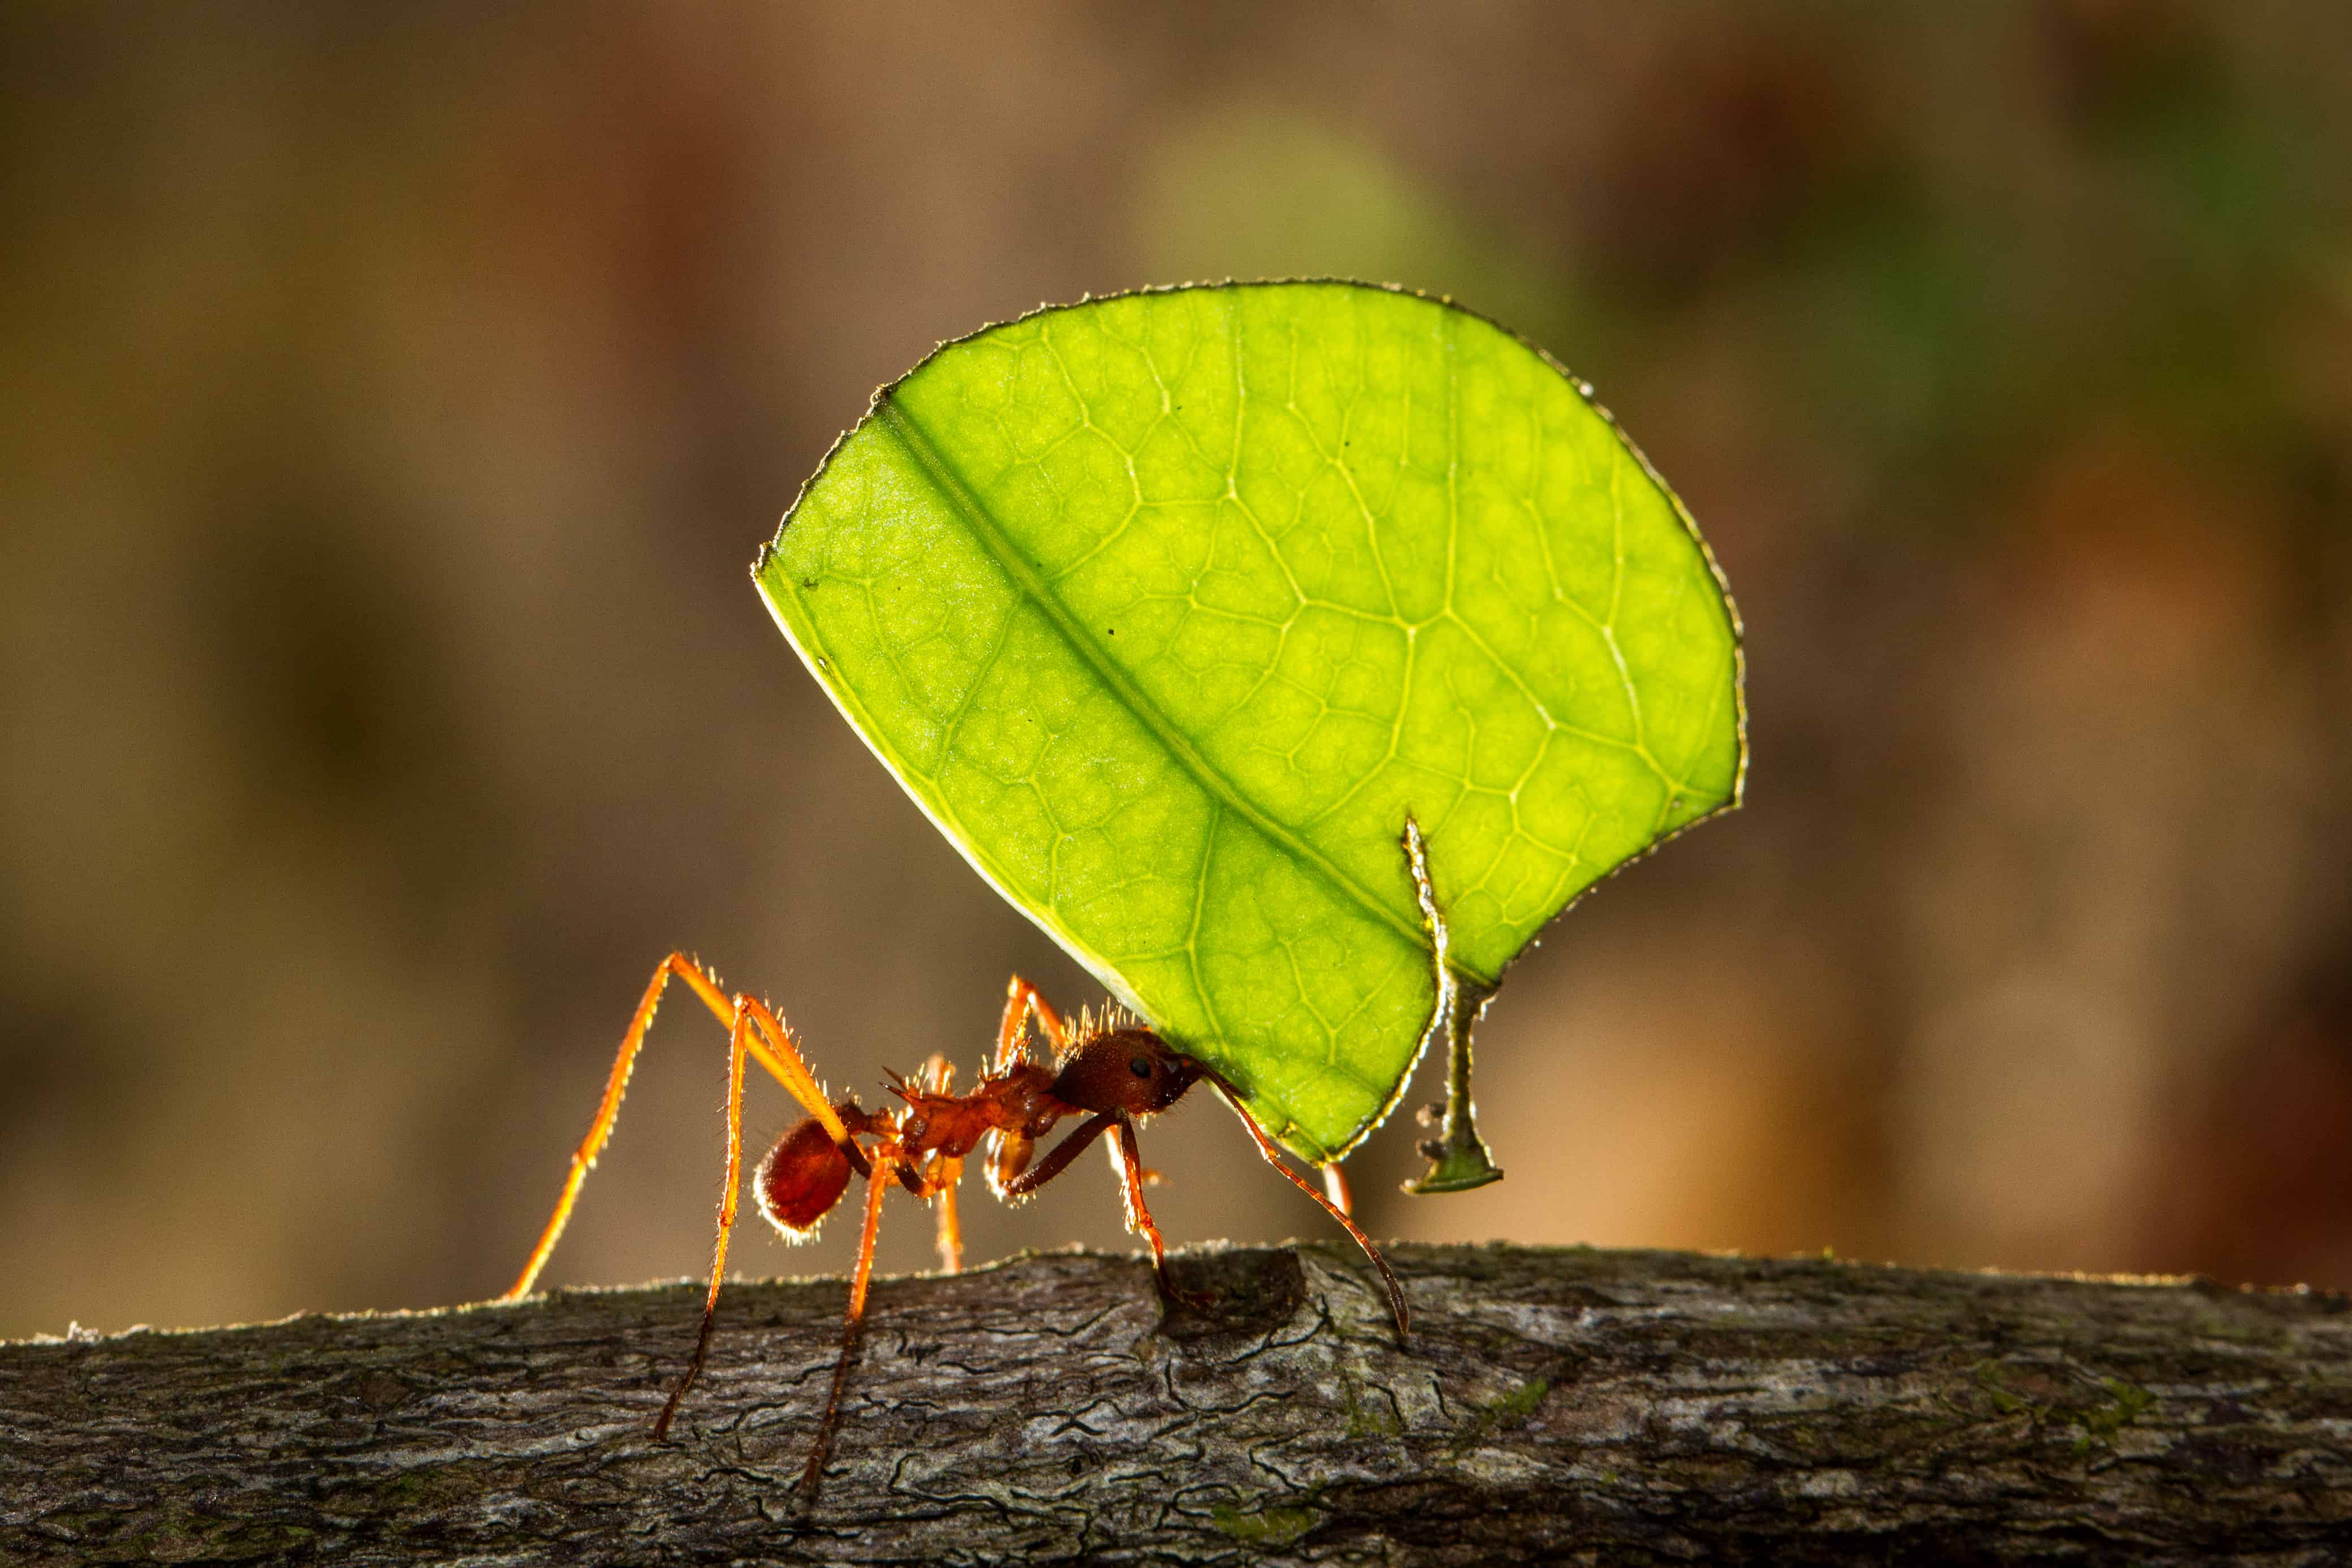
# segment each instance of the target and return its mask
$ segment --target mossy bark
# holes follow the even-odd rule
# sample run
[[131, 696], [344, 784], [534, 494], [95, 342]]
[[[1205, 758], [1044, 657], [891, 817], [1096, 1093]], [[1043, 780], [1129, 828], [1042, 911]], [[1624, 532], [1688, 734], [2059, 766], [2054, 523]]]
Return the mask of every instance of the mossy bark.
[[832, 1363], [844, 1289], [838, 1280], [730, 1286], [709, 1366], [667, 1444], [652, 1441], [651, 1423], [693, 1337], [696, 1288], [569, 1292], [523, 1304], [0, 1346], [0, 1563], [1124, 1563], [1129, 1562], [2314, 1563], [2352, 1561], [2352, 1306], [2337, 1295], [2145, 1282], [1918, 1271], [1840, 1263], [1516, 1248], [1396, 1248], [1415, 1323], [1399, 1349], [1377, 1283], [1351, 1253], [1321, 1245], [1190, 1254], [1181, 1270], [1218, 1295], [1209, 1313], [1165, 1315], [1142, 1263], [1080, 1253], [1026, 1258], [965, 1275], [881, 1281], [833, 1462], [813, 1509], [794, 1494]]

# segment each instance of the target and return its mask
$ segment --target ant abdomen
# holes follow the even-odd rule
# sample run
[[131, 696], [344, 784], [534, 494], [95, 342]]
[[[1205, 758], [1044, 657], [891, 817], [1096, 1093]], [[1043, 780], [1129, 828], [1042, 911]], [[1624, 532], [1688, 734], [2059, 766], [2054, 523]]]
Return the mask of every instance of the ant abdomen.
[[761, 1213], [789, 1239], [796, 1242], [812, 1238], [822, 1219], [841, 1199], [852, 1173], [851, 1164], [820, 1121], [811, 1116], [785, 1134], [761, 1160], [755, 1172], [753, 1184]]

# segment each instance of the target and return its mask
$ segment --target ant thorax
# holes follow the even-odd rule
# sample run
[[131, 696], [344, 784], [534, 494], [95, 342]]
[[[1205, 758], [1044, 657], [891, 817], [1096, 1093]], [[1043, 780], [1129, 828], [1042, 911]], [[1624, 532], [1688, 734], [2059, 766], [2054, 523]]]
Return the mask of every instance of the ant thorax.
[[904, 1103], [903, 1106], [873, 1118], [911, 1161], [934, 1155], [956, 1160], [966, 1156], [991, 1133], [1013, 1133], [1034, 1140], [1074, 1110], [1053, 1094], [1054, 1070], [1024, 1061], [986, 1078], [969, 1094], [961, 1095], [897, 1083], [891, 1089]]
[[857, 1130], [887, 1140], [911, 1169], [931, 1159], [962, 1160], [985, 1139], [992, 1141], [986, 1170], [1000, 1196], [1013, 1196], [1013, 1183], [1028, 1169], [1035, 1144], [1067, 1116], [1142, 1119], [1168, 1107], [1200, 1078], [1200, 1070], [1132, 1015], [1112, 1006], [1098, 1014], [1088, 1009], [1076, 1015], [1051, 1067], [1024, 1058], [1001, 1063], [966, 1095], [948, 1092], [945, 1071], [935, 1069], [913, 1083], [895, 1077], [890, 1090], [904, 1104], [868, 1117]]

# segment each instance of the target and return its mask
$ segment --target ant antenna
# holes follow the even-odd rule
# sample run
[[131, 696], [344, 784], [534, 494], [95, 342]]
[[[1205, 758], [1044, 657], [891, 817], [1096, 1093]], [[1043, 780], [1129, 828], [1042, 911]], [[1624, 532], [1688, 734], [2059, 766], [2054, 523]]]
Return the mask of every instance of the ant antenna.
[[1349, 1234], [1381, 1274], [1393, 1315], [1401, 1344], [1409, 1333], [1408, 1313], [1401, 1285], [1377, 1247], [1344, 1210], [1286, 1164], [1278, 1147], [1243, 1104], [1241, 1093], [1223, 1075], [1202, 1064], [1202, 1076], [1215, 1087], [1237, 1115], [1267, 1163], [1317, 1204]]

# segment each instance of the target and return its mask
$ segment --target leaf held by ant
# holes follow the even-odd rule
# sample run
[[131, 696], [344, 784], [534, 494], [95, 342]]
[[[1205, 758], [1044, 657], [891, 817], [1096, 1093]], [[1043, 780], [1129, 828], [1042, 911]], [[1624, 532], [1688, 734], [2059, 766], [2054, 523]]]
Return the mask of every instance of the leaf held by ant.
[[[1617, 866], [1738, 800], [1746, 759], [1739, 624], [1696, 524], [1585, 386], [1526, 341], [1446, 300], [1328, 281], [1158, 289], [1045, 310], [949, 344], [883, 392], [809, 483], [753, 570], [775, 618], [838, 707], [971, 863], [1176, 1050], [1216, 1071], [1275, 1140], [1318, 1165], [1340, 1159], [1391, 1112], [1432, 1038], [1452, 1057], [1445, 1164], [1424, 1186], [1457, 1190], [1494, 1176], [1475, 1138], [1466, 1084], [1468, 1009], [1444, 1000], [1491, 996], [1507, 965], [1556, 915]], [[1409, 816], [1423, 823], [1434, 898], [1453, 925], [1442, 957], [1396, 844]]]

